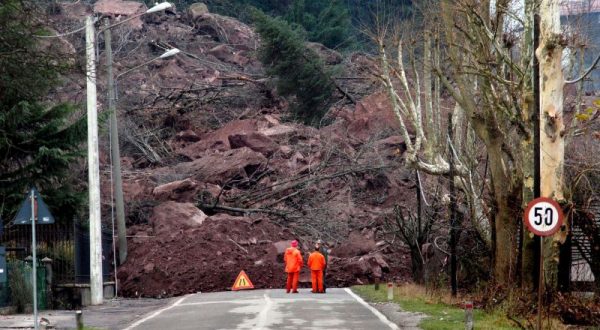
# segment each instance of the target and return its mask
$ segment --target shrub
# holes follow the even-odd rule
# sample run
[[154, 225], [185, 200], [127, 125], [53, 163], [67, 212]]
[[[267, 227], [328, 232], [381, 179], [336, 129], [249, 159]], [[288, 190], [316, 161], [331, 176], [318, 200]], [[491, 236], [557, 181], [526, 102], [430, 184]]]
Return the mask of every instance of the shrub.
[[13, 306], [16, 308], [18, 313], [21, 313], [25, 311], [25, 307], [32, 304], [32, 289], [31, 284], [26, 280], [27, 268], [31, 271], [29, 266], [22, 262], [16, 261], [11, 261], [8, 265], [8, 271], [9, 269], [8, 277], [11, 301]]

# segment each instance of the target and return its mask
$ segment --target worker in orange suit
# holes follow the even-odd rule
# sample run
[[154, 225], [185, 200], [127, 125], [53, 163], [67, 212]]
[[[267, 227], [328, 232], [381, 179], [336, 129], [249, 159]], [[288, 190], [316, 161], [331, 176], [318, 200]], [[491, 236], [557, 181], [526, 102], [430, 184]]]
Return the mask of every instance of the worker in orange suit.
[[301, 254], [297, 247], [298, 243], [295, 239], [291, 243], [291, 247], [287, 248], [284, 254], [285, 270], [287, 274], [287, 278], [286, 291], [289, 294], [291, 289], [293, 293], [298, 293], [297, 287], [298, 287], [299, 276], [301, 268], [303, 265], [303, 259]]
[[315, 245], [315, 251], [310, 254], [307, 264], [311, 271], [312, 293], [324, 293], [323, 278], [323, 272], [325, 268], [326, 264], [325, 258], [322, 253], [319, 252], [319, 247]]

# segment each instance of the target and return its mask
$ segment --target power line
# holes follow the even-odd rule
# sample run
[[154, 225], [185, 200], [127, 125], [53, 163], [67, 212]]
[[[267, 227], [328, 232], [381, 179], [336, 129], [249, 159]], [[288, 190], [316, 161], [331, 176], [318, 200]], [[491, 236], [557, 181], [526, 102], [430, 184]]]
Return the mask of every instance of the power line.
[[34, 35], [34, 37], [41, 38], [57, 38], [66, 36], [74, 34], [82, 31], [85, 29], [85, 25], [80, 28], [76, 30], [68, 32], [61, 34], [47, 36], [43, 35]]

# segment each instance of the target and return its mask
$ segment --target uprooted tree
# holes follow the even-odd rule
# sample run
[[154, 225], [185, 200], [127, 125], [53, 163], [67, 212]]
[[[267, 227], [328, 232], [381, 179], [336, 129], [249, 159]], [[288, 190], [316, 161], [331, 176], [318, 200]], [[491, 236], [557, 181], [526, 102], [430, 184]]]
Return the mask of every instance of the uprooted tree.
[[319, 125], [322, 119], [328, 110], [334, 88], [329, 74], [315, 53], [305, 47], [302, 39], [284, 20], [277, 18], [272, 18], [259, 11], [254, 11], [256, 31], [261, 35], [262, 41], [259, 57], [267, 69], [267, 73], [276, 77], [277, 91], [290, 99], [295, 119], [314, 126]]

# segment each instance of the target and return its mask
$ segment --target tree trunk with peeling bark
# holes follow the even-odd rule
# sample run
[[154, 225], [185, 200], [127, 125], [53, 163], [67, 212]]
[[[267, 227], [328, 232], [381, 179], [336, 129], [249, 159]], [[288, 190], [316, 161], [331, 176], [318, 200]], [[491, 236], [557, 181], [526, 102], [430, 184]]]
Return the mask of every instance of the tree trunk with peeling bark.
[[[551, 198], [560, 202], [564, 200], [563, 191], [564, 135], [565, 131], [563, 120], [563, 95], [564, 79], [562, 65], [562, 55], [564, 44], [560, 23], [560, 15], [559, 0], [542, 0], [539, 7], [540, 23], [540, 42], [536, 54], [539, 62], [540, 82], [540, 162], [541, 196]], [[566, 237], [566, 231], [559, 231], [554, 238], [547, 239], [544, 248], [545, 257], [544, 259], [545, 277], [552, 288], [557, 286], [557, 280], [559, 245]]]
[[[523, 120], [534, 134], [523, 141], [523, 195], [522, 210], [526, 208], [527, 203], [539, 195], [539, 187], [535, 186], [537, 165], [535, 148], [537, 148], [537, 144], [535, 132], [538, 113], [538, 109], [536, 105], [534, 87], [537, 81], [537, 75], [533, 74], [537, 64], [534, 57], [535, 38], [534, 34], [535, 26], [535, 4], [536, 0], [523, 0], [524, 13], [523, 28], [524, 48], [522, 51], [521, 67], [525, 68], [530, 66], [533, 70], [528, 70], [525, 80], [525, 88], [522, 99], [524, 112]], [[533, 290], [537, 281], [536, 270], [537, 265], [535, 256], [539, 248], [536, 249], [536, 242], [532, 233], [528, 231], [523, 222], [520, 222], [521, 241], [520, 242], [520, 281], [521, 287], [527, 290]]]
[[532, 147], [531, 109], [529, 105], [531, 90], [527, 68], [530, 60], [514, 61], [512, 47], [518, 47], [521, 55], [526, 56], [529, 45], [518, 39], [513, 44], [510, 33], [504, 30], [508, 18], [516, 16], [509, 12], [511, 3], [507, 0], [497, 0], [492, 8], [489, 1], [463, 0], [444, 0], [442, 4], [441, 15], [444, 27], [450, 70], [437, 70], [443, 83], [452, 96], [463, 109], [478, 138], [484, 143], [488, 154], [491, 183], [490, 190], [493, 200], [493, 207], [490, 213], [493, 245], [493, 275], [496, 283], [507, 288], [515, 285], [519, 265], [518, 236], [522, 202], [529, 187], [524, 185], [531, 182], [531, 169], [524, 170], [524, 165], [532, 160], [531, 152], [523, 152], [526, 146]]
[[[414, 54], [405, 54], [403, 46], [405, 40], [399, 39], [393, 40], [397, 45], [397, 58], [390, 60], [386, 46], [385, 33], [381, 33], [377, 37], [380, 52], [381, 66], [380, 80], [389, 97], [393, 112], [398, 120], [401, 133], [406, 142], [407, 148], [405, 159], [408, 166], [431, 175], [450, 176], [450, 166], [444, 148], [448, 139], [448, 133], [441, 130], [440, 101], [441, 86], [439, 75], [434, 75], [432, 69], [438, 67], [440, 58], [439, 37], [426, 28], [423, 39], [423, 63], [416, 63]], [[467, 196], [473, 224], [482, 240], [490, 246], [489, 223], [485, 211], [485, 203], [479, 196], [483, 182], [473, 173], [476, 166], [476, 150], [469, 150], [461, 139], [466, 129], [468, 137], [473, 135], [471, 126], [462, 127], [461, 120], [465, 117], [461, 106], [456, 106], [453, 111], [455, 138], [450, 141], [451, 150], [455, 155], [455, 165], [452, 179], [460, 190]], [[414, 128], [414, 139], [409, 132], [409, 128]], [[404, 61], [409, 62], [410, 66], [405, 66]], [[409, 74], [413, 79], [408, 79]]]

